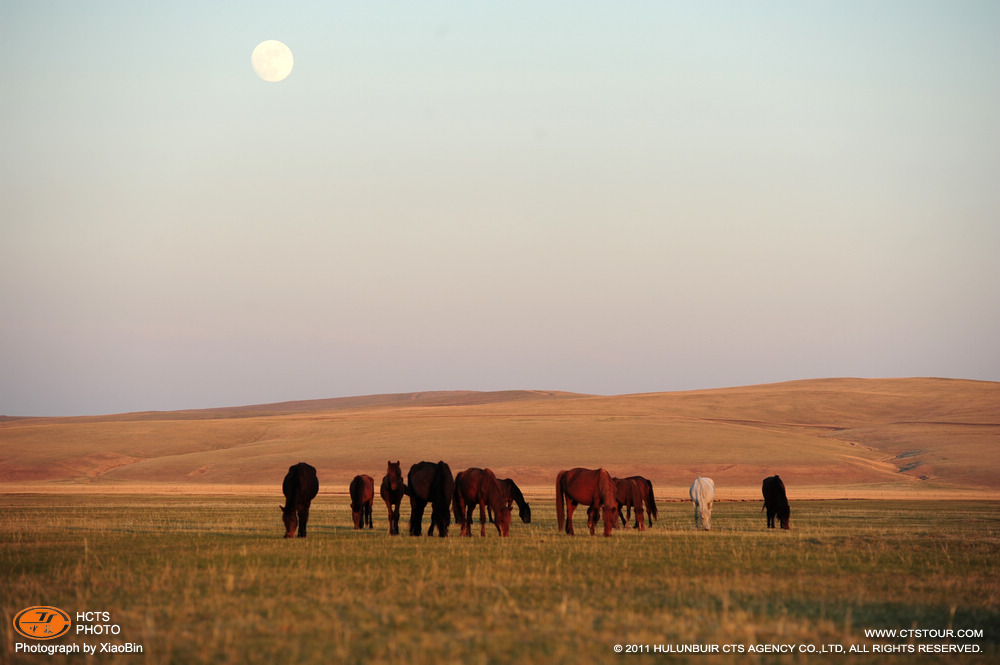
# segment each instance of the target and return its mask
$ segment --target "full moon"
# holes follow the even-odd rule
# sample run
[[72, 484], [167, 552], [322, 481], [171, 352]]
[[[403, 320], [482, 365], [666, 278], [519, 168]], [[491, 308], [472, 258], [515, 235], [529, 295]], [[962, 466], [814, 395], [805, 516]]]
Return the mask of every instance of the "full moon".
[[289, 48], [282, 42], [275, 40], [269, 40], [259, 43], [252, 53], [251, 60], [254, 70], [261, 79], [270, 82], [277, 82], [283, 80], [291, 73], [293, 66], [293, 57]]

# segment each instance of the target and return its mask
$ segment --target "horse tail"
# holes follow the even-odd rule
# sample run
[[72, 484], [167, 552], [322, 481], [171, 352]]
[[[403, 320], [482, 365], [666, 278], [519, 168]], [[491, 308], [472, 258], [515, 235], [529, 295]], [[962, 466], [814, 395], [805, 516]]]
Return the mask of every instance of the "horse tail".
[[465, 471], [458, 473], [455, 477], [455, 489], [452, 501], [452, 508], [456, 523], [461, 526], [464, 522], [464, 498], [462, 495], [461, 484], [464, 478]]
[[556, 486], [556, 507], [558, 531], [561, 532], [564, 530], [565, 522], [564, 506], [563, 487], [563, 481], [566, 471], [562, 471], [557, 475]]
[[[447, 506], [451, 501], [453, 495], [448, 492], [447, 481], [451, 475], [447, 464], [440, 460], [436, 466], [429, 491], [429, 498], [434, 507]], [[452, 487], [452, 494], [454, 490], [454, 487]]]
[[648, 491], [648, 495], [646, 499], [647, 507], [647, 512], [651, 515], [650, 522], [651, 524], [654, 519], [658, 519], [658, 513], [656, 505], [652, 482], [647, 480]]

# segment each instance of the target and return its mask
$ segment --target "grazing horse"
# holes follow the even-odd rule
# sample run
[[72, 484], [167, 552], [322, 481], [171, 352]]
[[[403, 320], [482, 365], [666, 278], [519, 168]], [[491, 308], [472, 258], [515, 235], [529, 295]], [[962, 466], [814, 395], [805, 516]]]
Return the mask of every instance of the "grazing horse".
[[[604, 536], [610, 536], [617, 517], [616, 487], [609, 473], [603, 469], [591, 469], [576, 468], [558, 473], [556, 484], [556, 503], [558, 527], [560, 531], [565, 527], [566, 534], [573, 535], [572, 516], [576, 506], [580, 504], [589, 505], [588, 514], [588, 525], [591, 535], [594, 535], [598, 516], [603, 513], [604, 529]], [[564, 503], [566, 504], [564, 518]]]
[[650, 480], [641, 476], [630, 476], [628, 479], [636, 482], [643, 497], [644, 503], [650, 528], [654, 521], [658, 520], [658, 513], [652, 484]]
[[298, 537], [305, 538], [311, 500], [318, 494], [318, 482], [315, 468], [303, 461], [290, 467], [283, 481], [283, 493], [285, 497], [285, 505], [281, 507], [283, 520], [286, 529], [285, 538], [293, 538], [297, 532]]
[[449, 465], [442, 461], [437, 463], [421, 462], [413, 465], [408, 473], [406, 490], [410, 500], [411, 511], [410, 520], [410, 536], [420, 536], [422, 529], [422, 516], [427, 503], [431, 503], [432, 507], [431, 521], [427, 534], [432, 536], [436, 527], [440, 537], [446, 537], [450, 520], [450, 506], [455, 490], [455, 484]]
[[690, 497], [694, 506], [694, 510], [695, 524], [697, 529], [711, 530], [711, 516], [714, 497], [714, 481], [706, 477], [699, 477], [695, 479], [690, 488]]
[[636, 517], [636, 527], [641, 531], [645, 530], [645, 525], [643, 517], [643, 505], [644, 499], [642, 491], [636, 481], [630, 478], [613, 478], [616, 488], [617, 513], [619, 518], [621, 518], [623, 526], [628, 527], [628, 522], [622, 514], [622, 508], [626, 506], [631, 516], [631, 512], [634, 508]]
[[[519, 517], [523, 523], [530, 524], [531, 520], [531, 513], [530, 506], [521, 491], [512, 479], [507, 478], [503, 479], [497, 479], [505, 498], [508, 509], [512, 509], [513, 503], [517, 503], [519, 510]], [[493, 514], [488, 505], [491, 522], [493, 520]]]
[[480, 509], [481, 536], [485, 536], [486, 511], [487, 505], [495, 516], [494, 523], [501, 537], [508, 537], [511, 518], [511, 511], [493, 471], [489, 469], [471, 468], [457, 474], [455, 478], [455, 490], [453, 500], [453, 508], [456, 521], [460, 526], [462, 536], [471, 536], [472, 513], [477, 504]]
[[380, 494], [387, 507], [389, 526], [389, 535], [398, 535], [399, 528], [400, 505], [407, 488], [403, 482], [399, 460], [395, 463], [387, 461], [387, 471], [381, 482]]
[[371, 476], [365, 475], [357, 475], [350, 484], [349, 488], [354, 529], [361, 529], [366, 525], [369, 529], [373, 528], [372, 519], [372, 513], [374, 494], [374, 482]]
[[780, 523], [781, 529], [789, 529], [790, 509], [787, 499], [784, 485], [779, 476], [775, 475], [764, 479], [762, 483], [762, 492], [764, 500], [764, 508], [767, 512], [767, 528], [774, 528], [774, 520], [776, 516]]

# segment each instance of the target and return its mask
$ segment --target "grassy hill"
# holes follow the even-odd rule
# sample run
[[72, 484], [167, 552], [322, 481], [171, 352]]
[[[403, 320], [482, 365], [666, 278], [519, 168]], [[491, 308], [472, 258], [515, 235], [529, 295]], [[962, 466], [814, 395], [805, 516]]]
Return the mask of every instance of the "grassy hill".
[[380, 480], [387, 460], [402, 460], [404, 470], [419, 460], [447, 460], [454, 472], [472, 466], [487, 466], [529, 488], [549, 492], [557, 470], [574, 466], [603, 466], [616, 475], [642, 474], [677, 499], [696, 475], [713, 476], [723, 498], [756, 497], [761, 478], [778, 472], [792, 492], [835, 490], [857, 496], [959, 490], [1000, 491], [1000, 383], [922, 378], [914, 379], [828, 379], [711, 390], [615, 396], [594, 396], [542, 391], [471, 392], [465, 391], [386, 395], [191, 411], [138, 413], [80, 418], [8, 418], [0, 421], [0, 482], [7, 491], [45, 488], [205, 491], [210, 488], [278, 488], [288, 465], [305, 460], [318, 468], [322, 492], [344, 492], [353, 475], [364, 472]]

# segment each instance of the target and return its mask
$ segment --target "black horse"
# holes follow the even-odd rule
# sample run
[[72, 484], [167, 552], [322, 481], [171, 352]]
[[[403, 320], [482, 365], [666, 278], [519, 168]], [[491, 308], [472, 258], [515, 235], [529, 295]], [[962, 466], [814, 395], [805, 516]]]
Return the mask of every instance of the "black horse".
[[451, 520], [451, 504], [455, 489], [455, 483], [449, 465], [442, 461], [435, 463], [423, 461], [413, 465], [409, 471], [407, 479], [406, 492], [410, 499], [411, 512], [410, 519], [410, 535], [419, 537], [422, 533], [422, 515], [427, 504], [431, 503], [432, 508], [431, 521], [427, 535], [433, 535], [436, 527], [439, 537], [446, 537]]
[[[531, 509], [522, 492], [513, 480], [509, 478], [504, 479], [498, 479], [501, 490], [504, 494], [508, 508], [512, 508], [512, 504], [516, 502], [519, 508], [519, 517], [524, 524], [531, 524]], [[488, 506], [489, 521], [494, 524], [494, 517], [493, 512]]]
[[283, 493], [285, 497], [285, 505], [281, 507], [283, 519], [286, 530], [285, 538], [295, 537], [297, 529], [298, 537], [305, 538], [310, 505], [312, 499], [318, 494], [318, 482], [315, 468], [303, 461], [290, 467], [283, 481]]
[[762, 492], [764, 500], [764, 508], [767, 512], [767, 528], [775, 528], [775, 517], [777, 517], [782, 529], [789, 529], [790, 509], [786, 495], [785, 487], [779, 476], [775, 475], [764, 479], [762, 483]]

